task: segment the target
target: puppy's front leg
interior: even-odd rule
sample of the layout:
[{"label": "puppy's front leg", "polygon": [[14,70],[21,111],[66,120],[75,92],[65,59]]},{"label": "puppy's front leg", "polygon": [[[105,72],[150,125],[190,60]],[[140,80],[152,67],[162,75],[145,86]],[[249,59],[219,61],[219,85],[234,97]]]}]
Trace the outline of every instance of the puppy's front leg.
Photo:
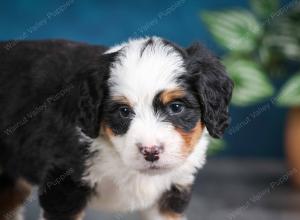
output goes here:
[{"label": "puppy's front leg", "polygon": [[22,204],[25,203],[27,198],[30,194],[31,190],[31,186],[29,183],[22,179],[16,179],[6,174],[1,174],[0,177],[0,220],[19,220],[23,219],[22,212]]},{"label": "puppy's front leg", "polygon": [[191,187],[189,186],[173,185],[170,190],[169,190],[163,194],[156,205],[152,207],[147,210],[142,211],[141,215],[143,220],[186,220],[184,213],[189,203],[191,196]]},{"label": "puppy's front leg", "polygon": [[83,218],[83,212],[86,205],[91,192],[91,188],[79,181],[75,181],[71,174],[70,175],[66,172],[58,171],[57,170],[49,175],[43,185],[40,189],[39,199],[40,199],[41,206],[43,209],[43,219],[50,220],[78,220]]}]

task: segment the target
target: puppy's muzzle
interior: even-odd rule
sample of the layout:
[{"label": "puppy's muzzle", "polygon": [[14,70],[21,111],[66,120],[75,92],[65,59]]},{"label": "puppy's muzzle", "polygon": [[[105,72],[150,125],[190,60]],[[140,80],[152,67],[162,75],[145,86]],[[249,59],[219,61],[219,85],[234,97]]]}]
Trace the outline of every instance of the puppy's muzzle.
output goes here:
[{"label": "puppy's muzzle", "polygon": [[145,160],[149,162],[154,162],[159,160],[160,156],[161,152],[162,154],[164,150],[164,146],[162,144],[158,145],[149,145],[149,146],[138,143],[137,146],[140,152],[144,157]]}]

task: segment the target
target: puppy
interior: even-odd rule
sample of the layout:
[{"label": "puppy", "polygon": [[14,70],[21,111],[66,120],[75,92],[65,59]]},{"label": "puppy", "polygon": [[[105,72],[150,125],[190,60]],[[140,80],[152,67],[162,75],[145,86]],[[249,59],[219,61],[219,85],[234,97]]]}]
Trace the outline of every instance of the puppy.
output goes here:
[{"label": "puppy", "polygon": [[2,216],[7,217],[11,210],[16,210],[26,195],[17,183],[21,181],[31,185],[39,185],[39,197],[44,219],[53,220],[81,219],[86,205],[105,211],[116,212],[126,212],[139,211],[143,219],[154,220],[185,219],[184,213],[191,196],[191,190],[197,170],[203,166],[209,135],[219,139],[228,125],[229,117],[228,110],[233,84],[226,74],[223,65],[206,49],[197,43],[187,48],[182,48],[168,41],[158,37],[147,37],[134,40],[109,48],[59,40],[49,41],[15,42],[13,44],[6,42],[0,43],[0,126],[1,130],[0,149],[0,165],[3,179],[11,181],[0,189],[0,201],[7,198],[1,196],[13,188],[17,197],[23,193]]}]

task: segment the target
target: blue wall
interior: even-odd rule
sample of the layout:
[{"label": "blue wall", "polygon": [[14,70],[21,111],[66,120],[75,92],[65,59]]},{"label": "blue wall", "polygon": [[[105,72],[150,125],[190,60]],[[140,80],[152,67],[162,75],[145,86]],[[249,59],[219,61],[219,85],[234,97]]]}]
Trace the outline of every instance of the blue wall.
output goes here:
[{"label": "blue wall", "polygon": [[[228,7],[248,7],[248,0],[224,0],[212,1],[190,0],[133,0],[129,1],[119,0],[112,1],[82,0],[68,0],[62,1],[54,0],[50,1],[30,0],[18,0],[16,1],[1,1],[0,14],[0,40],[19,39],[65,38],[93,43],[111,45],[125,40],[131,37],[143,35],[158,35],[169,39],[185,46],[196,40],[200,40],[221,56],[223,51],[216,45],[199,18],[200,10],[217,9]],[[268,110],[261,113],[259,117],[251,121],[237,132],[231,135],[227,133],[228,146],[223,155],[250,156],[282,156],[282,141],[285,110],[272,106]],[[259,106],[241,109],[232,106],[231,110],[233,118],[231,128],[238,126],[251,112],[259,110]],[[260,105],[267,105],[267,102]]]}]

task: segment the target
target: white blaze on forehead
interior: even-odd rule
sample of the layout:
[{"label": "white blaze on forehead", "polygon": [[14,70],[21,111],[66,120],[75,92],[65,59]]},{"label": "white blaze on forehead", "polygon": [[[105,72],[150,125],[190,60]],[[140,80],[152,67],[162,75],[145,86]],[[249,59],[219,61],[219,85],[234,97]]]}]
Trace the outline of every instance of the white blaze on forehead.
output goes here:
[{"label": "white blaze on forehead", "polygon": [[112,65],[110,77],[109,81],[112,95],[115,96],[125,96],[134,105],[137,103],[143,102],[148,104],[153,101],[154,96],[159,92],[163,90],[177,88],[178,86],[176,79],[185,71],[183,57],[171,46],[165,44],[160,38],[152,37],[153,43],[149,45],[145,48],[145,43],[151,38],[144,38],[135,40],[131,40],[127,43],[111,48],[107,53],[115,52],[121,49],[116,62]]}]

